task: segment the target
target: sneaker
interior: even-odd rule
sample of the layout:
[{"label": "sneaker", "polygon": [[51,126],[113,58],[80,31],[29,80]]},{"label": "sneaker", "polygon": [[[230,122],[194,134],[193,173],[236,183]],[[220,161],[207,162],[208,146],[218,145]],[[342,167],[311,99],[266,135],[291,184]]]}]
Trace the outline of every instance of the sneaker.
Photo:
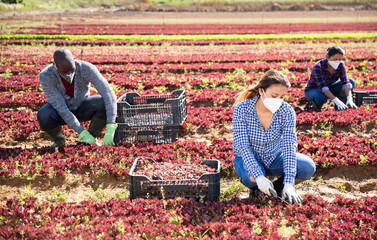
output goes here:
[{"label": "sneaker", "polygon": [[313,110],[317,112],[321,112],[322,107],[323,105],[318,104],[314,102],[312,102],[312,104]]},{"label": "sneaker", "polygon": [[99,144],[97,137],[95,140],[95,145],[97,146],[101,146],[100,142]]},{"label": "sneaker", "polygon": [[257,198],[259,194],[260,191],[258,187],[256,186],[251,188],[250,187],[249,198]]},{"label": "sneaker", "polygon": [[65,141],[55,141],[50,147],[57,148],[55,147],[65,146]]},{"label": "sneaker", "polygon": [[280,197],[281,199],[282,195],[282,191],[284,187],[284,182],[283,184],[284,178],[284,176],[282,176],[277,179],[278,180],[273,181],[273,185],[276,192],[279,198]]}]

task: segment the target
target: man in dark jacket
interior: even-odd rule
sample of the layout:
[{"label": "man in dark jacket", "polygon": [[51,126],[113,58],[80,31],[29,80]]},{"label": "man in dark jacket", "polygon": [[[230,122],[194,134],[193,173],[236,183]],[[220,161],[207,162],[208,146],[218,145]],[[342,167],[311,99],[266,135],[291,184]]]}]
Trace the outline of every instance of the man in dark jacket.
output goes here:
[{"label": "man in dark jacket", "polygon": [[[104,145],[114,145],[113,139],[117,124],[115,123],[116,113],[116,97],[111,87],[107,81],[100,73],[96,67],[90,63],[84,61],[76,60],[68,49],[62,48],[55,51],[54,56],[54,62],[48,66],[40,73],[39,78],[42,88],[46,96],[48,103],[43,106],[38,112],[38,119],[41,129],[47,133],[55,142],[51,145],[54,147],[60,146],[65,144],[65,138],[62,132],[61,126],[66,124],[73,129],[79,134],[79,139],[86,143],[98,145],[96,138],[100,135],[106,125],[106,131],[104,139]],[[95,87],[100,95],[90,96],[90,87],[91,83]],[[79,123],[85,121],[91,121],[88,131]]]}]

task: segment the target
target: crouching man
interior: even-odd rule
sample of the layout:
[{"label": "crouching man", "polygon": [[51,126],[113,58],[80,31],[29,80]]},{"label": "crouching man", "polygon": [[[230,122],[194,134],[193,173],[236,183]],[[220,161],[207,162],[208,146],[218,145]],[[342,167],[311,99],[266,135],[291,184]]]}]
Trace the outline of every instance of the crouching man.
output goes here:
[{"label": "crouching man", "polygon": [[[76,60],[68,49],[62,48],[55,51],[53,57],[55,61],[40,72],[39,77],[40,82],[48,103],[43,106],[38,112],[37,116],[41,129],[51,137],[54,142],[51,146],[54,147],[65,145],[65,138],[62,132],[61,126],[66,124],[77,132],[80,140],[88,144],[93,144],[98,145],[96,138],[101,134],[106,125],[106,131],[104,139],[104,145],[114,145],[113,137],[118,124],[115,123],[116,113],[116,97],[111,87],[107,81],[100,73],[96,67],[90,63],[84,61]],[[90,87],[92,83],[100,95],[90,96]],[[91,121],[87,131],[80,123],[86,121]]]}]

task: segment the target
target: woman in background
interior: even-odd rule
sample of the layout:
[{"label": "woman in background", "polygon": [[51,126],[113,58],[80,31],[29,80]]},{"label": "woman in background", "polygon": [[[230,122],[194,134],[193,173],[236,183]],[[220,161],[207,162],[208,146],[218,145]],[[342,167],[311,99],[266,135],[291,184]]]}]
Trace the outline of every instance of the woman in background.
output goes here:
[{"label": "woman in background", "polygon": [[338,110],[345,110],[349,108],[357,108],[353,101],[351,90],[354,90],[355,82],[352,78],[348,77],[347,78],[346,67],[343,61],[345,52],[342,48],[335,46],[332,47],[327,49],[326,58],[323,59],[315,63],[309,80],[305,89],[305,96],[307,100],[312,103],[315,110],[320,112],[322,107],[329,99],[335,103],[335,108]]}]

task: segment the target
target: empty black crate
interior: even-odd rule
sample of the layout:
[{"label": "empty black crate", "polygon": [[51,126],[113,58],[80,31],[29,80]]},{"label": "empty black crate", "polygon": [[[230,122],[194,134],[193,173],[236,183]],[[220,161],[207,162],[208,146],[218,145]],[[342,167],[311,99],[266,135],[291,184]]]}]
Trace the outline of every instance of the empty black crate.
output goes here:
[{"label": "empty black crate", "polygon": [[375,104],[377,103],[377,90],[370,90],[366,91],[354,91],[354,100],[355,104],[359,107],[362,105],[366,105]]},{"label": "empty black crate", "polygon": [[185,90],[176,90],[171,93],[173,94],[157,95],[140,95],[134,92],[125,94],[117,100],[118,118],[119,123],[124,123],[130,126],[176,126],[182,124],[187,116],[187,110]]},{"label": "empty black crate", "polygon": [[[205,160],[200,163],[216,168],[216,173],[203,174],[199,179],[175,180],[152,180],[143,175],[136,175],[134,174],[137,170],[138,159],[136,159],[131,168],[129,173],[130,179],[130,199],[141,198],[154,198],[165,199],[178,197],[193,198],[200,200],[204,200],[217,201],[220,195],[220,162],[217,160]],[[150,158],[147,159],[153,162],[155,161]]]},{"label": "empty black crate", "polygon": [[125,124],[118,124],[118,128],[116,130],[114,137],[114,141],[117,145],[117,143],[122,140],[128,142],[142,141],[146,141],[163,144],[167,143],[171,143],[177,141],[179,136],[179,126],[161,126],[139,127],[132,127]]}]

